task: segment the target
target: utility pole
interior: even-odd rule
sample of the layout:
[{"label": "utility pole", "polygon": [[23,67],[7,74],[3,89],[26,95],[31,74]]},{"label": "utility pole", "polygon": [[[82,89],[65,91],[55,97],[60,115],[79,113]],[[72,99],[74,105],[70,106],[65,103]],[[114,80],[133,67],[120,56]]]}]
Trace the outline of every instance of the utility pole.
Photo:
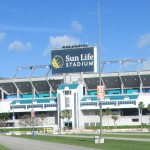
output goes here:
[{"label": "utility pole", "polygon": [[100,115],[100,135],[98,141],[98,143],[104,143],[104,140],[102,132],[102,100],[104,97],[104,88],[101,84],[101,72],[102,74],[101,70],[102,72],[101,65],[101,56],[100,41],[100,0],[98,0],[98,55],[99,53],[98,58],[99,58],[98,60],[99,64],[98,62],[99,66],[99,86],[97,88],[97,94],[99,105],[100,111],[99,109]]},{"label": "utility pole", "polygon": [[32,126],[32,136],[34,137],[35,136],[34,127],[34,123],[35,113],[33,104],[34,98],[34,89],[32,85],[31,84],[32,92],[32,107],[31,112]]}]

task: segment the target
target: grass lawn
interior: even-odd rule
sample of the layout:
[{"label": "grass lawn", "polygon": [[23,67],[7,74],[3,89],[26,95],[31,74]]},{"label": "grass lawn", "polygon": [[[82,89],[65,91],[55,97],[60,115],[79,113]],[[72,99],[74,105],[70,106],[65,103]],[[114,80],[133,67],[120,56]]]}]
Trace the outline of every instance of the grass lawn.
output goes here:
[{"label": "grass lawn", "polygon": [[149,150],[150,148],[150,142],[141,142],[131,141],[115,140],[105,139],[105,143],[103,144],[96,144],[94,143],[94,139],[90,137],[88,138],[69,137],[65,136],[66,137],[55,136],[45,135],[37,135],[34,137],[33,137],[30,135],[23,135],[19,136],[19,137],[31,139],[44,141],[60,143],[79,146],[86,147],[88,147],[100,149],[107,150]]},{"label": "grass lawn", "polygon": [[[116,137],[131,138],[139,138],[146,139],[150,139],[150,133],[143,133],[145,134],[139,133],[103,133],[103,136],[106,137]],[[78,135],[87,136],[91,136],[100,135],[98,134],[75,134]]]},{"label": "grass lawn", "polygon": [[10,150],[2,145],[0,145],[0,150]]}]

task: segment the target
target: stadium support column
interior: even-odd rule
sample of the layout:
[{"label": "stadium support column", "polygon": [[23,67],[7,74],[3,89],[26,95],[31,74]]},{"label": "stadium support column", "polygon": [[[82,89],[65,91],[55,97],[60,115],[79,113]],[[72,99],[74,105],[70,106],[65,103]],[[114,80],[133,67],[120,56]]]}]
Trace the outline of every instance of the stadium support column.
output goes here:
[{"label": "stadium support column", "polygon": [[1,99],[4,99],[4,93],[1,89]]},{"label": "stadium support column", "polygon": [[140,71],[138,71],[138,75],[140,80],[140,90],[139,88],[141,94],[142,91],[143,85],[143,83],[140,75]]}]

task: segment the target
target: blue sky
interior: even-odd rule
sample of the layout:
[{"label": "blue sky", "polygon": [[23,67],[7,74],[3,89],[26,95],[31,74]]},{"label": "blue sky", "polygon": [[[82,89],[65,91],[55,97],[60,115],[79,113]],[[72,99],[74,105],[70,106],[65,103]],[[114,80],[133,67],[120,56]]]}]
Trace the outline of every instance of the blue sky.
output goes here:
[{"label": "blue sky", "polygon": [[[97,5],[97,0],[0,0],[0,55],[1,53],[0,62],[0,77],[12,77],[16,67],[36,65],[47,65],[51,63],[50,54],[51,49],[59,47],[63,44],[67,44],[78,43],[82,44],[87,43],[90,45],[97,45],[98,41],[98,28]],[[150,8],[149,10],[150,0],[100,0],[100,29],[101,59],[104,61],[109,60],[132,59],[138,59],[143,58],[149,60],[150,56]],[[143,66],[148,69],[149,61]]]}]

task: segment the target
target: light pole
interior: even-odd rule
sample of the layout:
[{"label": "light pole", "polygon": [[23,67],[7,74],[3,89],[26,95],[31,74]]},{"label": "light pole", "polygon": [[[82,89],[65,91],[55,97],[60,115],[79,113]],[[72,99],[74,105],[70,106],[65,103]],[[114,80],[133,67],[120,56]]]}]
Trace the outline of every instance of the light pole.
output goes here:
[{"label": "light pole", "polygon": [[[15,134],[15,116],[14,107],[14,103],[13,106],[13,117],[12,115],[13,123],[13,134]],[[13,102],[13,94],[14,96],[13,90],[13,86],[11,86],[12,90],[12,95],[11,93],[12,99]]]},{"label": "light pole", "polygon": [[104,139],[102,133],[102,104],[101,97],[103,100],[104,96],[104,89],[102,85],[101,87],[101,69],[102,71],[101,66],[101,57],[100,42],[100,0],[98,0],[98,51],[99,55],[98,59],[99,57],[98,63],[99,61],[99,87],[98,85],[97,89],[98,87],[97,92],[100,92],[98,93],[98,97],[100,112],[100,135],[98,143],[104,143]]},{"label": "light pole", "polygon": [[13,131],[15,135],[15,118],[14,107],[14,103],[13,106]]},{"label": "light pole", "polygon": [[[31,115],[32,129],[32,136],[35,136],[34,128],[35,124],[34,120],[35,122],[35,118],[34,103],[34,99],[35,91],[38,93],[37,89],[35,88],[32,82],[32,75],[35,70],[35,69],[40,68],[47,68],[49,69],[47,73],[46,74],[46,80],[48,83],[51,89],[51,86],[48,81],[47,79],[48,73],[49,73],[51,69],[51,65],[41,65],[37,66],[32,66],[20,67],[16,68],[15,74],[14,74],[13,78],[14,80],[17,74],[20,70],[28,69],[32,72],[30,72],[29,81],[31,85],[32,102],[31,107]],[[18,86],[14,83],[14,84],[16,87]],[[19,89],[18,87],[17,89]]]},{"label": "light pole", "polygon": [[33,104],[33,94],[34,94],[32,85],[31,84],[32,92],[32,107],[31,112],[32,126],[32,136],[34,137],[35,136],[34,127],[34,122],[35,114]]}]

